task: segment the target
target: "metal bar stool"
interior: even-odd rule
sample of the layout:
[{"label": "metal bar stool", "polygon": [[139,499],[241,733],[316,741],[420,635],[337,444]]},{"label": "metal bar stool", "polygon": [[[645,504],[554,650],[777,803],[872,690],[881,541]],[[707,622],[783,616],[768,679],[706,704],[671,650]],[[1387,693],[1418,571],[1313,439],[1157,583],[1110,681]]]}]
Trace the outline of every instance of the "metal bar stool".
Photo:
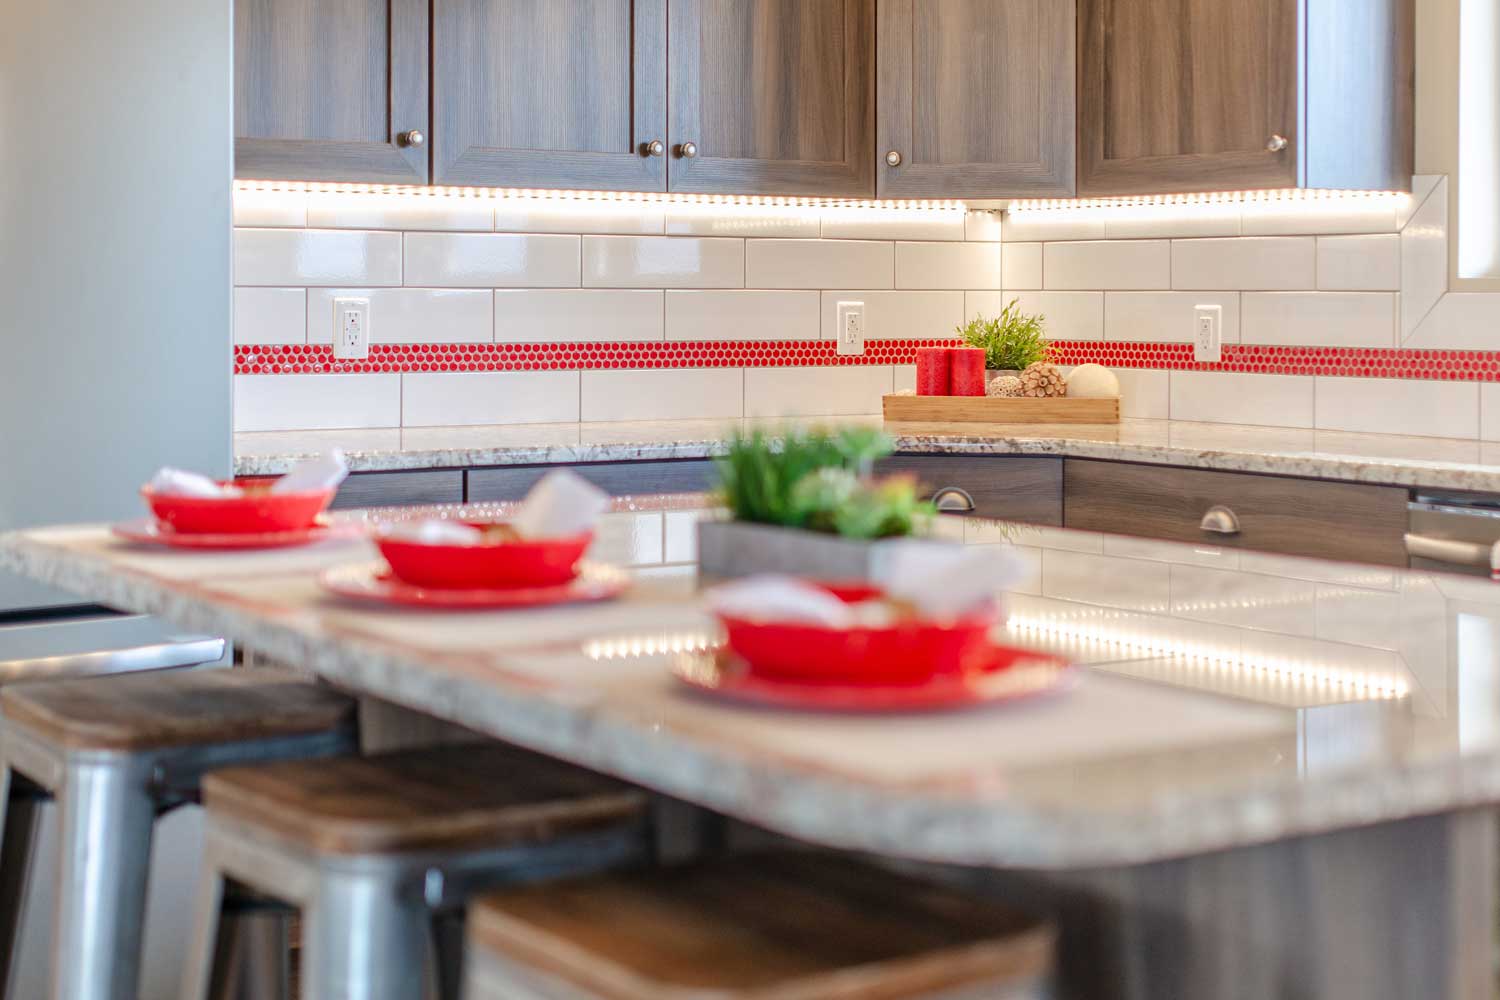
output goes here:
[{"label": "metal bar stool", "polygon": [[510,890],[487,896],[471,906],[466,1000],[892,1000],[1038,1000],[1049,996],[1056,938],[1051,926],[949,890],[830,854],[785,852],[711,860],[676,868],[615,873],[542,887]]},{"label": "metal bar stool", "polygon": [[[29,833],[30,816],[12,804],[50,795],[57,800],[61,833],[54,909],[53,1000],[133,1000],[137,990],[147,880],[154,823],[159,815],[197,798],[204,773],[228,765],[344,754],[357,747],[354,700],[285,672],[264,670],[154,671],[111,677],[18,684],[0,691],[0,800],[4,809],[3,837],[20,841]],[[19,901],[30,864],[24,853],[13,859],[7,842],[4,900]],[[15,913],[3,917],[5,927],[17,926]]]},{"label": "metal bar stool", "polygon": [[301,996],[310,1000],[409,1000],[434,987],[442,997],[456,997],[461,983],[461,956],[453,953],[434,918],[461,912],[469,897],[493,887],[590,872],[643,860],[650,850],[647,798],[626,785],[514,748],[492,743],[323,761],[233,769],[209,775],[204,784],[207,830],[198,914],[199,937],[188,957],[183,1000],[202,1000],[222,988],[225,973],[217,924],[226,885],[243,887],[300,907],[303,933]]}]

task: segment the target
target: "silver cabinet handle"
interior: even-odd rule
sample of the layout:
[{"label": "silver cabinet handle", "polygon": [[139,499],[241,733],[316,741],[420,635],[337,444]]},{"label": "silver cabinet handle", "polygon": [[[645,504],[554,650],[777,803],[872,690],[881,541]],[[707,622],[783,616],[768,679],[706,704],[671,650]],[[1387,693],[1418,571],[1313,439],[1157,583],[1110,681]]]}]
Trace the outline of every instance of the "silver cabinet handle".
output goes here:
[{"label": "silver cabinet handle", "polygon": [[891,168],[899,167],[903,161],[903,157],[899,151],[892,150],[887,153],[885,157],[886,164]]},{"label": "silver cabinet handle", "polygon": [[1290,143],[1286,137],[1279,134],[1273,134],[1267,142],[1266,146],[1267,152],[1278,153],[1287,149]]},{"label": "silver cabinet handle", "polygon": [[425,134],[420,130],[412,130],[398,134],[397,140],[399,145],[414,148],[423,146],[425,143]]},{"label": "silver cabinet handle", "polygon": [[1237,516],[1230,508],[1222,505],[1217,505],[1210,508],[1204,515],[1200,524],[1201,530],[1208,533],[1230,536],[1239,534],[1241,529]]},{"label": "silver cabinet handle", "polygon": [[933,496],[932,501],[938,512],[955,513],[966,513],[976,511],[976,506],[971,494],[959,487],[947,487],[937,491]]},{"label": "silver cabinet handle", "polygon": [[695,142],[688,141],[678,145],[678,154],[681,158],[688,159],[697,158],[699,150]]},{"label": "silver cabinet handle", "polygon": [[1404,536],[1407,553],[1412,557],[1453,564],[1490,567],[1494,546],[1480,543],[1467,542],[1408,533]]},{"label": "silver cabinet handle", "polygon": [[660,157],[664,155],[665,151],[665,145],[662,140],[657,139],[644,144],[643,149],[644,153],[651,157]]}]

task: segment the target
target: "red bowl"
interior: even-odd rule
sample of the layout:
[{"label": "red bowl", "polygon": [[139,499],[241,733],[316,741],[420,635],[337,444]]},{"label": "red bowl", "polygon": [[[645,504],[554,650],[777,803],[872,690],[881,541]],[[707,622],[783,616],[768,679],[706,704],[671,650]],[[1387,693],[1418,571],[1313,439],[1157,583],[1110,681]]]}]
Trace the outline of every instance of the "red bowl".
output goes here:
[{"label": "red bowl", "polygon": [[[408,584],[431,589],[486,589],[560,586],[573,580],[578,575],[578,564],[594,538],[592,532],[573,537],[532,540],[508,540],[476,545],[430,544],[377,534],[375,541],[395,577]],[[490,527],[487,523],[470,522],[476,527]]]},{"label": "red bowl", "polygon": [[333,500],[336,490],[278,493],[270,492],[268,487],[248,487],[241,495],[213,498],[159,495],[147,485],[140,491],[159,523],[183,534],[258,534],[296,531],[311,528]]},{"label": "red bowl", "polygon": [[[895,685],[928,683],[936,677],[981,670],[987,662],[988,634],[997,617],[991,612],[952,621],[907,621],[890,627],[841,630],[806,624],[769,623],[720,615],[730,649],[745,661],[751,674],[786,681],[848,685]],[[878,597],[882,592],[875,587],[819,584],[849,604]]]}]

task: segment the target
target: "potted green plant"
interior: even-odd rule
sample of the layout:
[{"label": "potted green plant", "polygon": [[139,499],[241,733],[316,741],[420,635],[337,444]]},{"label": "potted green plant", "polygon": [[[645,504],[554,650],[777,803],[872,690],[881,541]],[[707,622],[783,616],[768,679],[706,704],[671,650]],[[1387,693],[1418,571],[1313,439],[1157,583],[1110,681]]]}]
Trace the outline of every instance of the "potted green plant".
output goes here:
[{"label": "potted green plant", "polygon": [[781,572],[833,580],[858,580],[876,577],[883,554],[894,542],[924,533],[936,512],[932,505],[919,497],[917,483],[910,476],[874,477],[874,462],[894,450],[891,440],[877,429],[852,428],[834,432],[816,430],[773,436],[761,430],[737,432],[730,437],[727,454],[716,460],[719,482],[718,497],[731,519],[699,523],[699,568],[705,578],[730,578],[762,572]]},{"label": "potted green plant", "polygon": [[1042,316],[1023,313],[1019,307],[1019,300],[1012,299],[997,317],[991,319],[980,315],[956,330],[967,346],[985,349],[986,355],[987,381],[1006,375],[1018,376],[1029,366],[1047,360],[1050,344],[1045,334],[1045,320]]}]

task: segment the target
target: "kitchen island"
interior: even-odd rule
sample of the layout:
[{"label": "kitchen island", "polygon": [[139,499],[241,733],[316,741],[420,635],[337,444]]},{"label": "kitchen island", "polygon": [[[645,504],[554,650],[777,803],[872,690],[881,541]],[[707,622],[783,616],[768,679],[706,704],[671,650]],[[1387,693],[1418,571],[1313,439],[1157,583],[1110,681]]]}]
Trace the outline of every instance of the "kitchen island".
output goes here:
[{"label": "kitchen island", "polygon": [[1500,589],[1487,581],[967,519],[942,522],[942,532],[973,545],[1014,546],[1032,564],[1032,576],[1007,597],[1010,641],[1065,655],[1084,666],[1070,691],[991,710],[883,717],[796,714],[720,704],[681,689],[670,672],[675,658],[714,642],[713,624],[695,592],[691,525],[709,512],[701,498],[644,497],[616,503],[594,557],[632,565],[635,587],[618,603],[513,613],[431,613],[352,605],[326,595],[316,580],[322,570],[375,557],[362,539],[281,552],[194,555],[124,546],[98,526],[43,529],[0,536],[0,564],[100,601],[234,639],[339,686],[635,782],[685,802],[801,840],[935,866],[944,875],[1055,913],[1063,923],[1063,997],[1488,997],[1496,876],[1494,807],[1500,798]]}]

